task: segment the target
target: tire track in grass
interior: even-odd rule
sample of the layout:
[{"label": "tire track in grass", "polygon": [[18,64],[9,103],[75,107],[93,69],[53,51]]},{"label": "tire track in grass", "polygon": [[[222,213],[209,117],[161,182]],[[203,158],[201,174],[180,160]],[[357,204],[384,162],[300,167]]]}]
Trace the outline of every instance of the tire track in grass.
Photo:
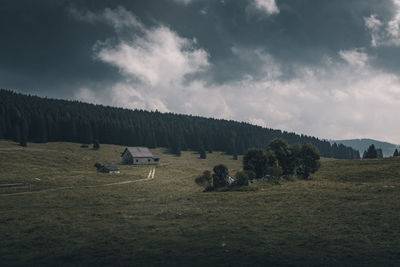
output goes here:
[{"label": "tire track in grass", "polygon": [[143,182],[153,180],[155,175],[155,166],[154,168],[150,170],[148,175],[147,178],[136,180],[131,180],[120,182],[112,183],[97,185],[77,186],[72,186],[55,188],[51,188],[34,191],[20,192],[16,193],[4,194],[0,194],[0,196],[7,196],[24,195],[40,193],[43,193],[53,191],[58,191],[70,189],[89,188],[107,187],[109,186],[122,185],[140,182]]}]

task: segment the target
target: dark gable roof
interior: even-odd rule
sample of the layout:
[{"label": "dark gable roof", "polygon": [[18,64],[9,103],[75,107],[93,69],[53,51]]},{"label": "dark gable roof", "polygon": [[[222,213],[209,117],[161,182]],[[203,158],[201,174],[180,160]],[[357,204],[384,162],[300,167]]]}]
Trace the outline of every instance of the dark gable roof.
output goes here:
[{"label": "dark gable roof", "polygon": [[121,170],[117,167],[112,165],[110,166],[103,166],[103,170],[114,171],[119,171]]},{"label": "dark gable roof", "polygon": [[127,149],[133,158],[134,157],[139,158],[144,157],[148,158],[147,157],[153,158],[153,155],[147,147],[127,147],[124,153],[125,153]]}]

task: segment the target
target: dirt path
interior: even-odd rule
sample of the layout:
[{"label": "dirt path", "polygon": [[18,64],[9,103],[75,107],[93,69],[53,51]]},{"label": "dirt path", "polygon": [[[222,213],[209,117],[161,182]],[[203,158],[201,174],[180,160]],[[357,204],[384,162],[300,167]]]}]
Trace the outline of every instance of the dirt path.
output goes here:
[{"label": "dirt path", "polygon": [[120,182],[105,184],[97,185],[77,186],[73,186],[54,188],[45,189],[34,191],[20,192],[16,193],[4,194],[0,194],[0,196],[5,196],[24,195],[40,193],[41,193],[53,191],[57,191],[70,189],[87,188],[92,188],[105,187],[118,185],[122,185],[140,182],[149,181],[154,179],[155,173],[155,168],[153,168],[153,169],[149,171],[147,178],[136,180],[131,180]]}]

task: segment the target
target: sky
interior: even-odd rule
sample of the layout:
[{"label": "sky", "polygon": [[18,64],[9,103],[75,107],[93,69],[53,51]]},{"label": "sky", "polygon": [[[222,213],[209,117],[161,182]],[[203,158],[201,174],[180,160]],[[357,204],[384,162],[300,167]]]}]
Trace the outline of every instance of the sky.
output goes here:
[{"label": "sky", "polygon": [[371,138],[400,144],[400,125],[397,112],[400,106],[400,0],[142,0],[80,0],[72,1],[34,0],[5,0],[0,2],[0,88],[47,97],[60,98],[135,109],[156,110],[249,122],[256,125],[310,135],[325,139]]}]

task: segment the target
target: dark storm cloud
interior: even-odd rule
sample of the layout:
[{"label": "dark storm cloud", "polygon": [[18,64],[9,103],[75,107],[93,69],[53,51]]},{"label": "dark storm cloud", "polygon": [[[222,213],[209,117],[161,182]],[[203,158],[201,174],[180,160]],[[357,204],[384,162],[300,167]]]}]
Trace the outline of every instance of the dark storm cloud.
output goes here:
[{"label": "dark storm cloud", "polygon": [[[30,0],[0,1],[0,87],[54,97],[73,98],[94,102],[136,108],[155,109],[248,121],[258,124],[330,138],[362,137],[367,136],[400,142],[394,138],[400,135],[400,127],[389,134],[381,131],[393,124],[393,110],[400,95],[399,64],[396,59],[400,49],[400,1],[348,0],[148,0],[139,1],[123,0],[78,0],[74,1]],[[375,116],[388,118],[384,120],[377,119],[372,126],[367,121]]]},{"label": "dark storm cloud", "polygon": [[[228,1],[201,0],[181,5],[173,1],[109,1],[105,0],[93,1],[19,1],[1,1],[0,31],[2,36],[0,56],[0,70],[28,77],[33,75],[43,90],[46,86],[46,80],[56,90],[58,78],[65,83],[77,80],[82,82],[101,79],[107,80],[116,78],[112,70],[106,65],[93,61],[91,51],[94,42],[107,39],[113,34],[111,29],[103,25],[97,26],[81,23],[71,18],[69,11],[71,7],[83,10],[99,11],[108,7],[113,8],[120,5],[133,12],[147,25],[162,23],[171,27],[181,36],[191,39],[195,37],[200,45],[211,55],[210,61],[216,66],[213,70],[213,79],[222,82],[239,77],[247,72],[256,74],[258,65],[255,61],[244,60],[231,50],[235,47],[242,47],[248,49],[261,49],[272,54],[282,64],[320,64],[320,56],[325,55],[335,57],[340,49],[368,46],[371,38],[365,30],[363,18],[377,12],[383,16],[391,14],[386,1],[332,1],[326,0],[314,1],[278,1],[279,15],[263,17],[256,13],[245,12],[250,1]],[[14,85],[11,80],[2,85],[28,89],[32,86],[30,79],[20,79]],[[207,14],[202,14],[201,10],[207,10]]]}]

